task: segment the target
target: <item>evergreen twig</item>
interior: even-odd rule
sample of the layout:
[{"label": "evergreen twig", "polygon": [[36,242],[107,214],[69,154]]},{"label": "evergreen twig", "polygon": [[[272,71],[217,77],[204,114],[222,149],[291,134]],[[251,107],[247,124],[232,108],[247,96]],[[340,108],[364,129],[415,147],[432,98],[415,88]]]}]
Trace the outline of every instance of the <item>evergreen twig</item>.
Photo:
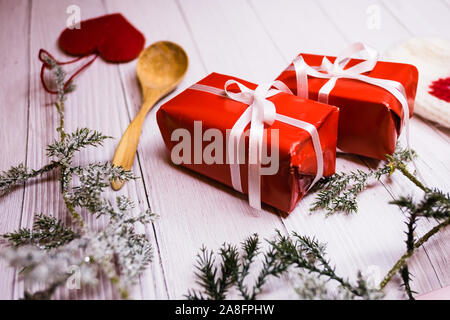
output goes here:
[{"label": "evergreen twig", "polygon": [[[407,150],[398,149],[393,155],[386,155],[387,162],[377,169],[367,172],[360,170],[348,173],[337,173],[331,177],[322,179],[316,188],[319,189],[316,200],[313,204],[312,210],[325,209],[328,215],[339,211],[349,213],[357,211],[357,196],[367,187],[371,179],[380,180],[383,176],[390,175],[396,170],[400,171],[405,177],[424,192],[424,198],[416,204],[411,197],[401,197],[389,203],[396,205],[406,213],[408,218],[406,236],[406,252],[394,265],[380,284],[380,288],[383,289],[395,274],[399,273],[403,281],[403,286],[407,295],[410,299],[414,299],[413,292],[410,285],[411,276],[407,264],[407,260],[414,252],[419,247],[433,235],[450,223],[450,204],[449,195],[437,189],[431,189],[427,187],[412,173],[406,168],[406,163],[411,160],[411,154],[415,157],[415,152],[411,153]],[[417,222],[421,217],[432,218],[439,220],[444,220],[439,225],[432,229],[423,237],[416,241],[414,234]]]},{"label": "evergreen twig", "polygon": [[[449,195],[435,189],[427,189],[423,199],[417,203],[414,202],[411,197],[401,197],[397,200],[389,202],[395,205],[407,212],[409,218],[407,236],[407,251],[394,265],[388,272],[379,287],[383,289],[397,272],[406,272],[401,270],[406,264],[408,259],[412,256],[416,249],[420,247],[434,235],[447,226],[450,225],[450,199]],[[416,221],[420,217],[433,218],[441,222],[431,229],[424,235],[417,240],[414,239],[414,233]],[[410,292],[406,293],[410,296]]]},{"label": "evergreen twig", "polygon": [[[51,66],[58,90],[58,100],[55,104],[60,119],[57,129],[60,137],[47,147],[47,156],[53,159],[49,164],[37,170],[29,170],[24,165],[20,165],[0,174],[0,195],[5,194],[15,186],[53,170],[58,169],[62,197],[67,210],[78,225],[73,228],[67,226],[57,219],[40,214],[36,216],[32,229],[21,228],[15,232],[2,235],[11,245],[0,252],[1,256],[13,267],[21,269],[21,278],[28,281],[47,284],[44,289],[33,293],[25,291],[25,299],[49,299],[57,287],[63,286],[71,276],[70,267],[77,267],[80,271],[80,285],[96,285],[99,270],[105,273],[118,290],[123,298],[127,298],[129,289],[137,280],[152,258],[152,248],[145,235],[136,233],[133,225],[137,223],[147,224],[152,222],[157,216],[148,210],[137,215],[132,214],[134,204],[130,199],[124,196],[117,197],[115,204],[103,198],[102,194],[111,181],[118,179],[126,181],[135,178],[130,172],[109,163],[93,163],[86,166],[74,166],[73,161],[75,153],[88,146],[97,147],[102,145],[103,141],[110,137],[86,128],[78,129],[72,133],[66,133],[64,126],[64,103],[66,93],[74,88],[72,84],[64,91],[65,72],[48,56],[47,64]],[[97,217],[105,216],[109,221],[103,230],[92,230],[83,224],[83,220],[76,209],[84,208]]]},{"label": "evergreen twig", "polygon": [[[350,213],[358,212],[357,196],[369,185],[372,180],[378,181],[384,176],[392,174],[395,168],[400,168],[397,164],[403,164],[411,160],[411,156],[408,150],[398,148],[392,156],[387,156],[388,162],[386,162],[380,167],[374,170],[368,171],[359,170],[348,172],[335,173],[333,176],[321,179],[313,189],[318,190],[316,198],[311,208],[312,211],[323,209],[327,210],[327,215],[339,212]],[[415,152],[412,152],[413,156],[415,156]]]},{"label": "evergreen twig", "polygon": [[[203,290],[189,290],[186,297],[193,300],[204,299],[221,300],[227,298],[227,294],[231,288],[236,288],[242,297],[247,300],[256,299],[262,292],[264,286],[270,277],[277,278],[286,273],[291,268],[309,273],[315,273],[319,277],[324,277],[329,280],[336,281],[340,286],[340,290],[344,291],[347,297],[365,299],[382,297],[379,291],[370,287],[359,273],[356,286],[336,274],[335,269],[325,257],[325,246],[316,240],[293,233],[293,239],[283,236],[278,230],[276,239],[268,241],[269,248],[263,252],[259,251],[259,236],[255,234],[246,239],[242,244],[243,255],[239,254],[237,248],[230,244],[224,244],[218,254],[222,262],[217,266],[214,253],[203,246],[197,260],[196,271],[197,283]],[[256,281],[250,290],[244,283],[249,273],[250,266],[256,257],[261,254],[264,262],[258,273]]]},{"label": "evergreen twig", "polygon": [[81,236],[80,234],[67,227],[60,221],[53,217],[47,216],[41,213],[35,216],[32,229],[21,228],[14,232],[5,234],[3,236],[11,245],[17,247],[27,245],[34,245],[47,250],[61,246]]},{"label": "evergreen twig", "polygon": [[250,268],[255,259],[258,254],[260,249],[259,237],[256,233],[246,239],[242,244],[242,248],[244,252],[242,260],[241,268],[238,269],[236,274],[237,282],[237,286],[241,296],[246,300],[252,300],[255,294],[254,291],[251,295],[247,287],[244,282],[249,274]]},{"label": "evergreen twig", "polygon": [[17,166],[13,166],[8,170],[0,173],[0,196],[4,195],[10,191],[13,187],[24,183],[30,179],[44,174],[53,170],[59,166],[59,162],[53,161],[47,165],[37,170],[30,170],[23,165],[22,163]]}]

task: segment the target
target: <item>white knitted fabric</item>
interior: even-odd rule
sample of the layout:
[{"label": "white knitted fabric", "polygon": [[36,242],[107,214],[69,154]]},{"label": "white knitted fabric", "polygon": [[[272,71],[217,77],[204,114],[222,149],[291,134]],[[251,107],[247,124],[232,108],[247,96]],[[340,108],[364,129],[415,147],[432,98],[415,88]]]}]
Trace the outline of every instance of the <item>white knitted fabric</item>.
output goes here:
[{"label": "white knitted fabric", "polygon": [[414,113],[433,121],[443,126],[450,128],[450,103],[429,94],[431,83],[441,78],[445,78],[450,77],[450,42],[442,39],[434,38],[413,38],[387,51],[384,57],[388,60],[412,64],[418,68],[419,72],[419,79],[417,92],[414,109]]}]

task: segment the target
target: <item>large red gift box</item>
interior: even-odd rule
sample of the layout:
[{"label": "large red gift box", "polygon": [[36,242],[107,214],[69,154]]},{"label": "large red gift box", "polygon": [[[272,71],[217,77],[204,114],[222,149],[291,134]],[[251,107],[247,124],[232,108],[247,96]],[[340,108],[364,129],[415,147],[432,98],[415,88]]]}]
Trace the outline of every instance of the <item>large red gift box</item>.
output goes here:
[{"label": "large red gift box", "polygon": [[[343,77],[338,79],[328,96],[328,103],[338,107],[340,111],[339,121],[338,140],[337,146],[341,151],[365,156],[378,159],[385,159],[385,154],[391,154],[395,151],[396,143],[402,129],[402,124],[404,116],[404,111],[400,102],[393,94],[378,86],[353,79]],[[413,115],[413,110],[418,78],[418,72],[415,66],[407,64],[378,61],[372,70],[362,74],[372,78],[392,80],[402,84],[405,90],[407,103],[409,107],[409,117]],[[292,64],[276,78],[284,83],[297,95],[296,73]],[[318,92],[328,80],[320,78],[308,76],[308,99],[318,100]],[[323,60],[324,55],[300,54],[308,65],[314,68],[320,66]],[[351,59],[344,68],[347,69],[363,61],[359,59]],[[334,63],[336,57],[326,56],[329,61]]]},{"label": "large red gift box", "polygon": [[[312,141],[310,134],[306,131],[277,120],[267,129],[265,141],[268,150],[271,150],[273,130],[278,129],[279,140],[278,144],[279,158],[279,169],[274,175],[261,175],[261,201],[285,212],[289,212],[293,210],[296,204],[304,195],[313,181],[317,171],[317,162]],[[157,121],[164,141],[172,158],[172,150],[181,140],[172,141],[172,135],[176,129],[186,129],[192,139],[212,128],[219,129],[224,137],[235,124],[238,119],[249,106],[226,96],[195,90],[192,86],[161,106],[157,113]],[[339,110],[332,106],[301,98],[280,91],[267,99],[275,105],[276,113],[307,122],[316,127],[323,153],[323,166],[324,176],[331,176],[335,170],[335,163],[338,119]],[[216,163],[208,164],[203,161],[195,163],[194,152],[191,152],[189,160],[179,164],[231,187],[230,165],[226,163],[226,154],[224,150],[222,163]],[[235,80],[253,90],[258,86],[254,84],[234,77],[216,73],[212,73],[195,84],[222,89],[228,80]],[[245,164],[240,164],[240,173],[243,193],[248,193],[248,135],[245,139]],[[212,142],[202,137],[200,147],[202,151]],[[238,86],[234,85],[229,88],[233,92],[239,92]],[[199,133],[199,121],[201,121],[201,132]]]}]

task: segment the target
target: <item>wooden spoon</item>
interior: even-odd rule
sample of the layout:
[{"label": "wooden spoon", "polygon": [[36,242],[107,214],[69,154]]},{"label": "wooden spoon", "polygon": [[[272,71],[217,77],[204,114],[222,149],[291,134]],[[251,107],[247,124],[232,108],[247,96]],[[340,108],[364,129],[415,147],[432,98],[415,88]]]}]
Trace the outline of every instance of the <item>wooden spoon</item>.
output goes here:
[{"label": "wooden spoon", "polygon": [[[178,45],[174,43],[166,41],[161,41],[153,44],[142,51],[138,59],[137,66],[137,75],[142,88],[143,102],[142,107],[123,135],[115,152],[112,162],[114,166],[120,166],[127,170],[131,170],[134,160],[144,120],[147,114],[156,103],[160,99],[175,89],[184,76],[188,68],[188,57],[184,50]],[[115,180],[110,183],[114,190],[119,190],[123,185],[125,181]]]}]

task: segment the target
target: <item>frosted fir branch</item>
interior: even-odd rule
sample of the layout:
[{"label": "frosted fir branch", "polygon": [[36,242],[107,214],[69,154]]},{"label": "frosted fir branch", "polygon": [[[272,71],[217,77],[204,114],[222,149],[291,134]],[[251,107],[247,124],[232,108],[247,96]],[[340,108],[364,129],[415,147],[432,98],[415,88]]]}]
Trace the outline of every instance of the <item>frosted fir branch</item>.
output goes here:
[{"label": "frosted fir branch", "polygon": [[[109,224],[103,231],[94,233],[90,236],[90,245],[87,252],[100,265],[102,269],[111,280],[115,284],[123,298],[128,298],[129,289],[136,284],[139,276],[147,267],[152,260],[152,247],[150,243],[143,234],[137,234],[134,230],[134,224],[138,222],[151,221],[156,217],[151,213],[147,212],[135,218],[133,218],[125,214],[117,214],[116,217],[120,216],[122,219],[111,219]],[[109,257],[113,258],[105,259]]]},{"label": "frosted fir branch", "polygon": [[61,102],[66,99],[66,94],[71,92],[75,90],[76,86],[72,82],[68,84],[66,88],[65,79],[67,75],[63,68],[51,57],[44,52],[41,53],[41,54],[44,61],[50,68],[51,73],[57,90],[58,100]]},{"label": "frosted fir branch", "polygon": [[[360,193],[366,189],[368,185],[374,181],[378,181],[385,176],[391,175],[395,170],[400,168],[399,164],[403,165],[411,160],[411,155],[408,150],[398,147],[395,153],[391,156],[389,156],[382,166],[374,170],[367,171],[359,170],[348,172],[335,173],[333,176],[324,178],[320,180],[313,190],[317,190],[316,198],[311,208],[311,211],[325,209],[328,215],[340,212],[349,213],[353,213],[358,211],[357,199]],[[411,153],[415,156],[415,152]]]},{"label": "frosted fir branch", "polygon": [[127,298],[130,288],[135,285],[139,276],[152,260],[152,246],[143,234],[136,233],[133,226],[137,223],[152,223],[157,216],[148,211],[134,217],[130,211],[133,203],[127,198],[123,196],[117,198],[113,213],[109,218],[107,226],[102,231],[94,231],[84,227],[81,234],[76,234],[69,229],[62,226],[62,222],[52,218],[38,215],[32,230],[21,229],[12,236],[5,235],[12,246],[0,251],[0,255],[13,267],[21,269],[21,278],[26,281],[46,284],[47,288],[36,295],[27,293],[28,298],[51,295],[57,287],[65,285],[66,281],[71,275],[70,270],[75,266],[79,268],[81,278],[80,283],[84,285],[95,285],[98,280],[98,270],[103,271],[115,285],[123,298]]},{"label": "frosted fir branch", "polygon": [[102,269],[118,288],[123,298],[128,298],[128,291],[136,282],[139,276],[145,269],[152,260],[152,247],[150,243],[146,238],[144,234],[135,233],[134,226],[137,223],[146,224],[152,222],[159,217],[148,210],[136,216],[131,215],[131,210],[135,206],[126,196],[121,196],[116,199],[116,210],[111,211],[109,217],[109,222],[105,229],[99,232],[89,233],[85,236],[89,239],[90,244],[87,250],[88,255],[94,259],[101,267]]},{"label": "frosted fir branch", "polygon": [[317,277],[308,273],[302,272],[298,272],[298,280],[299,284],[295,285],[295,290],[300,300],[339,300],[338,295],[331,293],[328,287],[328,282],[323,278]]},{"label": "frosted fir branch", "polygon": [[129,225],[129,224],[140,223],[143,225],[149,224],[159,219],[160,216],[148,209],[147,210],[136,215],[130,215],[131,211],[136,205],[127,197],[122,195],[116,198],[118,210],[114,212],[109,216],[112,221],[113,219],[117,223],[121,223]]},{"label": "frosted fir branch", "polygon": [[25,228],[21,228],[14,232],[5,234],[2,237],[7,240],[10,245],[17,247],[27,245],[33,245],[41,249],[45,249],[47,250],[61,246],[75,239],[80,237],[79,233],[75,232],[71,229],[65,226],[62,221],[55,219],[57,218],[47,216],[42,213],[38,215],[35,215],[32,229]]},{"label": "frosted fir branch", "polygon": [[42,52],[42,56],[45,63],[50,67],[53,80],[57,90],[57,94],[58,100],[55,104],[56,109],[58,113],[60,119],[59,125],[55,130],[60,133],[61,140],[65,140],[64,139],[66,135],[64,125],[64,114],[65,108],[64,103],[66,99],[66,94],[71,92],[75,90],[76,86],[71,82],[66,85],[65,80],[67,74],[61,66],[51,57],[44,52]]},{"label": "frosted fir branch", "polygon": [[[30,283],[46,284],[44,289],[33,293],[25,291],[25,299],[49,299],[57,288],[63,286],[73,276],[72,267],[78,268],[81,277],[79,281],[81,285],[97,285],[99,272],[106,274],[124,298],[128,297],[128,291],[151,261],[152,257],[152,246],[144,235],[135,232],[134,227],[136,223],[148,224],[158,217],[149,210],[135,215],[133,202],[125,196],[118,197],[114,203],[101,197],[111,180],[129,180],[135,178],[132,173],[116,167],[109,163],[95,163],[84,166],[74,166],[72,162],[75,153],[88,146],[99,147],[109,137],[99,132],[85,128],[79,129],[72,133],[66,134],[64,127],[64,110],[65,94],[71,90],[64,89],[65,72],[54,60],[46,55],[45,60],[51,68],[58,94],[58,100],[55,104],[60,120],[57,130],[61,137],[47,147],[47,156],[55,159],[48,165],[38,170],[30,170],[20,165],[0,174],[0,194],[8,191],[14,186],[54,169],[58,169],[62,197],[68,211],[78,224],[74,229],[53,218],[42,215],[36,216],[32,229],[23,228],[3,236],[11,245],[0,252],[0,256],[12,266],[21,269],[21,279]],[[105,216],[108,222],[103,231],[92,230],[83,224],[83,220],[76,209],[85,208],[95,216]]]},{"label": "frosted fir branch", "polygon": [[131,180],[136,178],[132,172],[126,170],[121,167],[115,167],[112,163],[108,162],[99,162],[97,163],[92,163],[86,166],[78,166],[72,167],[70,173],[79,177],[80,181],[80,188],[95,189],[102,191],[108,186],[111,179],[119,179],[127,181]]},{"label": "frosted fir branch", "polygon": [[[110,181],[118,179],[125,181],[135,179],[134,175],[129,171],[125,171],[123,168],[114,166],[110,163],[106,162],[107,163],[95,163],[82,167],[82,166],[70,168],[70,176],[78,176],[79,184],[67,191],[66,196],[67,199],[74,208],[85,208],[94,215],[99,216],[107,214],[111,215],[114,211],[111,203],[107,200],[102,198],[102,194],[105,190],[110,185]],[[122,201],[119,205],[123,205]]]},{"label": "frosted fir branch", "polygon": [[53,170],[58,167],[59,163],[54,160],[47,165],[37,170],[29,170],[25,165],[21,164],[12,167],[8,170],[0,173],[0,196],[2,196],[9,192],[14,187],[22,184],[28,181],[28,180],[44,174]]},{"label": "frosted fir branch", "polygon": [[383,292],[369,284],[369,281],[359,272],[357,273],[356,282],[353,286],[357,287],[360,295],[356,295],[343,286],[339,285],[335,287],[331,287],[329,281],[323,277],[319,277],[307,272],[300,272],[297,279],[298,285],[296,285],[295,290],[300,300],[376,300],[383,299],[385,295]]},{"label": "frosted fir branch", "polygon": [[67,197],[68,188],[72,179],[71,170],[72,160],[74,153],[87,146],[101,146],[104,140],[109,137],[103,135],[98,132],[85,128],[76,130],[73,134],[67,134],[64,127],[65,117],[65,106],[66,94],[74,89],[72,82],[66,87],[65,80],[66,74],[62,67],[51,57],[43,52],[43,58],[46,64],[50,67],[57,90],[58,101],[54,103],[59,116],[59,125],[55,130],[60,133],[60,138],[47,147],[47,156],[50,158],[54,156],[58,157],[60,176],[60,180],[62,197],[68,211],[74,220],[81,226],[85,223]]},{"label": "frosted fir branch", "polygon": [[[72,166],[72,159],[74,154],[83,148],[89,146],[97,147],[102,145],[103,141],[109,137],[90,129],[84,128],[78,129],[72,133],[66,134],[65,138],[55,142],[47,147],[47,153],[48,157],[56,156],[58,160],[54,161],[38,170],[30,170],[21,164],[8,170],[0,174],[0,196],[5,194],[10,191],[13,187],[21,184],[32,178],[36,177],[58,168],[59,170],[62,193],[65,204],[74,219],[78,221],[82,224],[81,218],[74,208],[79,207],[84,207],[88,208],[90,212],[96,212],[108,210],[108,203],[100,199],[100,195],[109,184],[110,181],[116,179],[127,181],[135,178],[133,174],[109,163],[97,163],[91,164],[85,167]],[[73,192],[69,192],[69,186],[75,174],[79,177],[82,185],[73,187]]]},{"label": "frosted fir branch", "polygon": [[[125,181],[134,178],[132,174],[120,168],[115,168],[110,164],[93,164],[85,168],[77,167],[72,167],[72,159],[75,153],[86,147],[91,146],[97,147],[102,145],[103,141],[109,137],[104,135],[99,132],[85,128],[79,129],[72,133],[64,134],[64,139],[62,138],[47,146],[47,157],[57,157],[57,161],[53,160],[47,165],[37,170],[27,168],[22,164],[11,168],[7,171],[0,173],[0,196],[6,194],[15,186],[22,184],[30,179],[41,175],[58,168],[60,172],[60,179],[62,192],[64,201],[69,211],[73,217],[81,222],[81,218],[75,210],[67,196],[70,183],[74,174],[78,174],[81,176],[95,177],[94,181],[99,181],[99,177],[103,180],[96,190],[100,188],[102,191],[108,184],[110,179],[114,179],[118,178]],[[94,185],[92,182],[90,191]]]},{"label": "frosted fir branch", "polygon": [[[9,247],[0,251],[0,256],[11,266],[20,270],[20,279],[30,283],[37,283],[44,284],[46,288],[50,288],[57,284],[62,286],[70,275],[70,270],[72,266],[80,267],[85,264],[84,272],[80,273],[81,277],[81,284],[97,284],[97,270],[91,270],[96,266],[85,263],[87,259],[82,253],[87,247],[88,243],[86,239],[80,238],[58,247],[47,250],[44,250],[36,246],[30,245],[15,247]],[[89,268],[92,272],[87,272]]]},{"label": "frosted fir branch", "polygon": [[104,135],[97,131],[86,128],[81,128],[72,133],[66,135],[64,140],[55,140],[55,142],[47,146],[47,156],[50,157],[56,156],[58,159],[63,160],[67,162],[72,158],[75,152],[80,151],[80,149],[90,146],[98,147],[103,145],[103,141],[112,137]]}]

